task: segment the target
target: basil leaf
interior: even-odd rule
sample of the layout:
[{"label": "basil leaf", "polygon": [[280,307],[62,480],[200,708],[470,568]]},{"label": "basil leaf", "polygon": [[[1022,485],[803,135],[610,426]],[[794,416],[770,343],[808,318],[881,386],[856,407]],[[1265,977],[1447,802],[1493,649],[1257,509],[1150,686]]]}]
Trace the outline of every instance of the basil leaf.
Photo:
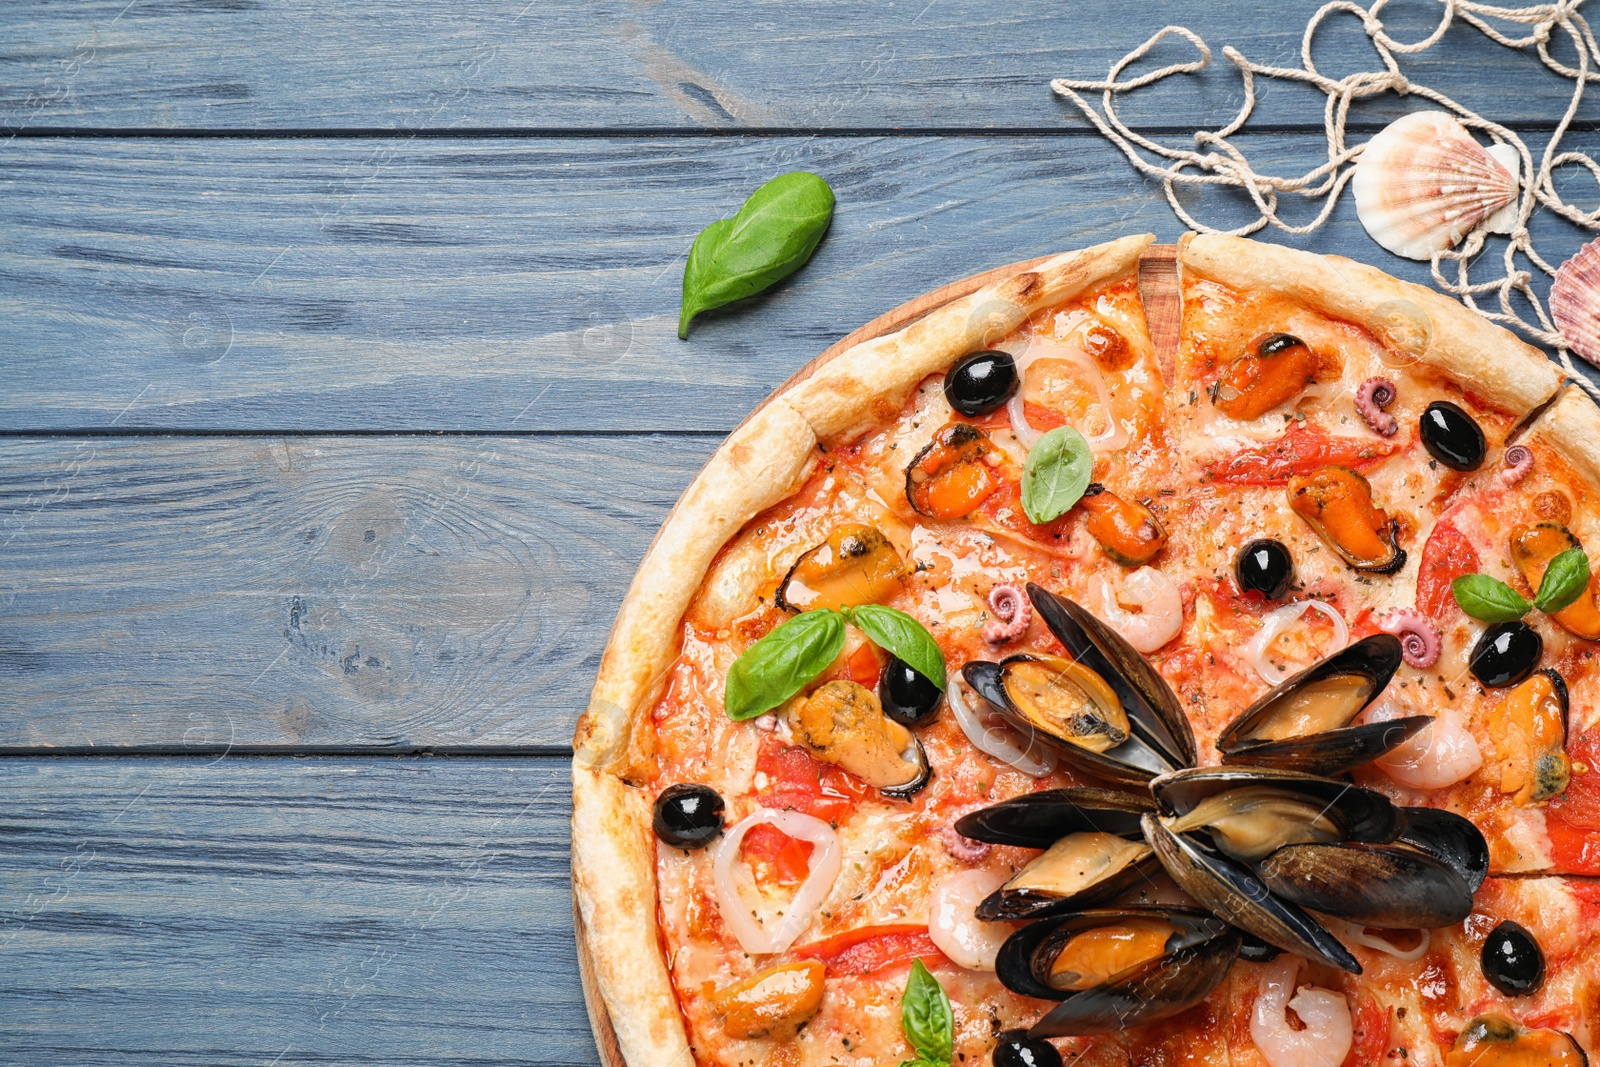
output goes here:
[{"label": "basil leaf", "polygon": [[902,1000],[902,1025],[908,1041],[917,1052],[919,1060],[927,1061],[932,1065],[948,1065],[952,1061],[954,1021],[949,1001],[942,987],[919,959],[914,961]]},{"label": "basil leaf", "polygon": [[946,671],[943,655],[930,633],[914,617],[884,605],[867,604],[846,612],[852,621],[877,645],[909,665],[942,691],[946,683]]},{"label": "basil leaf", "polygon": [[842,650],[846,638],[844,618],[835,611],[823,609],[803,613],[790,619],[747,648],[730,668],[726,679],[724,705],[726,714],[737,722],[752,718],[782,704],[825,670]]},{"label": "basil leaf", "polygon": [[691,320],[700,313],[761,292],[803,266],[811,256],[831,222],[835,198],[826,182],[814,174],[796,171],[775,177],[753,193],[733,218],[714,221],[694,240],[685,269],[678,336],[686,340]]},{"label": "basil leaf", "polygon": [[1022,504],[1028,520],[1036,525],[1048,522],[1064,514],[1079,501],[1090,481],[1093,459],[1089,445],[1080,433],[1071,427],[1062,426],[1045,433],[1028,453],[1021,482]]},{"label": "basil leaf", "polygon": [[1459,577],[1452,582],[1452,593],[1459,607],[1471,617],[1488,622],[1508,622],[1523,617],[1533,606],[1508,585],[1487,575],[1470,574]]},{"label": "basil leaf", "polygon": [[1588,586],[1590,575],[1589,561],[1581,548],[1572,548],[1562,552],[1552,559],[1543,576],[1533,605],[1542,612],[1551,613],[1557,612],[1575,602]]}]

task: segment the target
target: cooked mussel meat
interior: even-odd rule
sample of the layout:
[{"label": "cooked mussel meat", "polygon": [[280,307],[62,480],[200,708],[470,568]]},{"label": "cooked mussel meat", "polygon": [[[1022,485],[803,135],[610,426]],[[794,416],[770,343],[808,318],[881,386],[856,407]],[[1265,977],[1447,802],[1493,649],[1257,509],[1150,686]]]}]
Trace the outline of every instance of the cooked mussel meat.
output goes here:
[{"label": "cooked mussel meat", "polygon": [[897,591],[908,570],[898,551],[879,529],[868,524],[847,523],[834,528],[823,542],[803,554],[790,569],[775,593],[777,605],[782,609],[796,611],[850,607],[879,602]]},{"label": "cooked mussel meat", "polygon": [[1289,477],[1288,496],[1290,506],[1334,552],[1353,568],[1370,573],[1389,574],[1399,570],[1405,563],[1406,553],[1399,545],[1399,524],[1374,502],[1370,482],[1358,472],[1345,466],[1330,465],[1319,468],[1308,475]]},{"label": "cooked mussel meat", "polygon": [[1122,837],[1137,838],[1142,837],[1141,816],[1156,809],[1155,802],[1146,795],[1094,788],[1062,788],[1025,794],[966,814],[955,822],[955,829],[965,837],[994,844],[1044,849],[1070,834],[1090,832],[1114,834]]},{"label": "cooked mussel meat", "polygon": [[1081,663],[1061,657],[1039,654],[1025,654],[1011,657],[1001,663],[1000,682],[1010,707],[1022,718],[1023,724],[1092,752],[1102,753],[1125,742],[1130,736],[1128,718],[1114,690],[1104,678]]},{"label": "cooked mussel meat", "polygon": [[1434,808],[1406,807],[1400,809],[1401,825],[1397,840],[1425,852],[1446,863],[1465,880],[1474,893],[1486,879],[1490,864],[1490,855],[1487,843],[1481,831],[1470,821],[1452,812]]},{"label": "cooked mussel meat", "polygon": [[1445,1067],[1587,1067],[1587,1056],[1570,1035],[1551,1029],[1526,1029],[1506,1017],[1492,1014],[1474,1018],[1458,1035],[1452,1049],[1444,1058]]},{"label": "cooked mussel meat", "polygon": [[1383,691],[1402,661],[1401,641],[1388,634],[1375,634],[1354,643],[1285,681],[1252,704],[1223,731],[1216,743],[1225,763],[1279,768],[1319,775],[1339,774],[1391,751],[1433,720],[1429,716],[1419,716],[1355,726],[1349,724]]},{"label": "cooked mussel meat", "polygon": [[1191,769],[1170,774],[1152,783],[1152,790],[1164,816],[1163,822],[1172,833],[1206,833],[1215,849],[1237,860],[1253,864],[1287,845],[1346,841],[1387,842],[1394,839],[1400,828],[1400,815],[1390,800],[1377,792],[1338,781],[1290,771],[1220,767]]},{"label": "cooked mussel meat", "polygon": [[1568,690],[1560,674],[1550,668],[1535,672],[1505,696],[1491,714],[1489,729],[1499,755],[1500,792],[1512,795],[1517,806],[1541,805],[1565,792],[1571,778],[1571,762],[1565,751],[1569,708]]},{"label": "cooked mussel meat", "polygon": [[1108,832],[1076,832],[1061,838],[976,907],[976,917],[986,921],[1013,921],[1058,914],[1104,902],[1148,876],[1156,865],[1152,851],[1142,839],[1131,840]]},{"label": "cooked mussel meat", "polygon": [[936,431],[931,443],[915,456],[906,471],[906,494],[911,507],[920,514],[944,520],[961,518],[976,510],[1000,485],[1002,480],[993,465],[1000,461],[1000,454],[984,432],[968,423],[953,422]]},{"label": "cooked mussel meat", "polygon": [[795,739],[819,761],[833,764],[892,797],[905,798],[920,790],[931,777],[931,768],[920,740],[903,726],[886,717],[875,693],[854,681],[839,679],[827,682],[803,700],[790,706],[787,717]]},{"label": "cooked mussel meat", "polygon": [[[1510,553],[1513,561],[1531,590],[1538,592],[1546,570],[1556,556],[1571,549],[1581,549],[1581,542],[1564,526],[1554,521],[1516,527],[1511,536]],[[1600,588],[1600,568],[1591,573],[1589,586],[1569,605],[1551,614],[1551,618],[1569,632],[1588,640],[1600,640],[1600,602],[1596,601]]]},{"label": "cooked mussel meat", "polygon": [[1098,483],[1089,483],[1079,503],[1087,515],[1086,528],[1112,560],[1126,567],[1142,566],[1157,554],[1165,544],[1167,535],[1162,525],[1149,508],[1137,502],[1125,500]]},{"label": "cooked mussel meat", "polygon": [[1362,925],[1383,928],[1434,928],[1458,924],[1472,912],[1473,892],[1464,879],[1443,862],[1426,853],[1401,845],[1343,843],[1290,845],[1275,851],[1255,866],[1263,883],[1278,897],[1302,907],[1333,914]]},{"label": "cooked mussel meat", "polygon": [[1168,1017],[1199,1002],[1221,982],[1238,950],[1240,933],[1202,910],[1182,908],[1127,907],[1082,912],[1026,925],[1003,944],[997,959],[997,972],[1003,984],[1019,994],[1062,1002],[1029,1031],[1032,1037],[1051,1037],[1107,1032]]},{"label": "cooked mussel meat", "polygon": [[1318,358],[1301,339],[1285,333],[1269,333],[1256,338],[1245,353],[1236,358],[1218,379],[1211,391],[1212,402],[1224,414],[1231,418],[1242,420],[1254,419],[1295,397],[1314,381],[1319,368]]}]

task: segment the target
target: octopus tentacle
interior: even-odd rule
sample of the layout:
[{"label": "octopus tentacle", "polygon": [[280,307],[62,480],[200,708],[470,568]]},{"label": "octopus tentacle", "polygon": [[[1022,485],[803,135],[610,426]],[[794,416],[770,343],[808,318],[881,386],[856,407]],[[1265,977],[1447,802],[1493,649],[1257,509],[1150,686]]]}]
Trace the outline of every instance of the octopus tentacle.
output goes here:
[{"label": "octopus tentacle", "polygon": [[1387,378],[1373,377],[1364,381],[1357,391],[1355,403],[1358,412],[1371,429],[1383,436],[1393,436],[1398,430],[1397,420],[1383,410],[1393,403],[1397,395],[1395,384]]},{"label": "octopus tentacle", "polygon": [[1514,486],[1529,474],[1534,466],[1534,457],[1531,449],[1522,445],[1508,447],[1504,454],[1504,466],[1499,475],[1501,483],[1506,487]]},{"label": "octopus tentacle", "polygon": [[992,645],[1000,645],[1020,638],[1025,634],[1032,620],[1032,608],[1025,594],[1016,585],[1002,584],[991,588],[988,599],[988,604],[996,619],[985,626],[982,633],[984,640]]},{"label": "octopus tentacle", "polygon": [[1441,650],[1441,633],[1430,618],[1415,608],[1396,608],[1387,613],[1379,623],[1379,629],[1401,639],[1403,660],[1407,665],[1421,669],[1430,668],[1438,662]]}]

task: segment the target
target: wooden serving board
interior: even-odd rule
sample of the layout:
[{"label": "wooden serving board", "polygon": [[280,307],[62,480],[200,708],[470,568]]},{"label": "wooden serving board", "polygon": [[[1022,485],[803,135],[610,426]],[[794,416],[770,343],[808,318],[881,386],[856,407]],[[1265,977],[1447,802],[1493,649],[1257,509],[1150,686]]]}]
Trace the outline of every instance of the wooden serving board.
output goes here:
[{"label": "wooden serving board", "polygon": [[[1021,261],[966,277],[917,297],[876,318],[841,339],[799,369],[750,413],[745,422],[774,398],[811,375],[819,366],[855,345],[905,328],[933,311],[990,284],[1029,269],[1053,257],[1046,256]],[[1140,285],[1149,309],[1150,329],[1168,379],[1177,336],[1177,302],[1176,245],[1153,245],[1140,258]],[[579,969],[587,1011],[603,1067],[630,1067],[623,1058],[605,1005],[593,975],[593,964],[580,911],[574,898],[573,911]],[[670,512],[662,527],[671,520]]]}]

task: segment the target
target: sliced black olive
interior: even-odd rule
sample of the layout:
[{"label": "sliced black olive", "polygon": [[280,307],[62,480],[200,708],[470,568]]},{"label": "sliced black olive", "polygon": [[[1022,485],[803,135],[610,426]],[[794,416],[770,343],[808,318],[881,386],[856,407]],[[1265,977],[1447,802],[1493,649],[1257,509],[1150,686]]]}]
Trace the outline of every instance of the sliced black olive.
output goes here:
[{"label": "sliced black olive", "polygon": [[920,725],[931,719],[939,703],[942,693],[938,686],[898,658],[892,658],[881,674],[878,685],[878,696],[884,712],[891,720],[906,726]]},{"label": "sliced black olive", "polygon": [[1470,471],[1478,469],[1484,460],[1486,449],[1485,436],[1475,420],[1459,406],[1445,401],[1435,401],[1428,406],[1421,417],[1420,436],[1427,451],[1440,462],[1457,471]]},{"label": "sliced black olive", "polygon": [[993,1067],[1062,1067],[1062,1058],[1056,1048],[1044,1039],[1030,1038],[1025,1030],[1014,1029],[1001,1032],[992,1056]]},{"label": "sliced black olive", "polygon": [[1469,670],[1482,685],[1491,688],[1505,688],[1517,685],[1528,678],[1538,665],[1543,649],[1542,637],[1525,622],[1517,620],[1490,625],[1474,645],[1469,661]]},{"label": "sliced black olive", "polygon": [[1259,592],[1269,599],[1278,599],[1286,593],[1295,576],[1294,561],[1289,549],[1279,541],[1271,539],[1256,539],[1246,544],[1236,559],[1236,576],[1241,590]]},{"label": "sliced black olive", "polygon": [[699,849],[717,838],[723,831],[724,801],[716,791],[707,786],[694,784],[674,784],[663,791],[654,803],[653,828],[658,838],[670,846],[687,850]]},{"label": "sliced black olive", "polygon": [[1482,948],[1481,965],[1484,976],[1493,986],[1507,996],[1530,996],[1542,986],[1545,976],[1545,961],[1541,947],[1531,932],[1514,921],[1506,920],[1497,925],[1489,934]]},{"label": "sliced black olive", "polygon": [[952,409],[966,417],[979,417],[997,410],[1009,400],[1019,386],[1019,377],[1014,357],[1005,352],[989,350],[962,356],[947,372],[944,383],[945,396]]}]

